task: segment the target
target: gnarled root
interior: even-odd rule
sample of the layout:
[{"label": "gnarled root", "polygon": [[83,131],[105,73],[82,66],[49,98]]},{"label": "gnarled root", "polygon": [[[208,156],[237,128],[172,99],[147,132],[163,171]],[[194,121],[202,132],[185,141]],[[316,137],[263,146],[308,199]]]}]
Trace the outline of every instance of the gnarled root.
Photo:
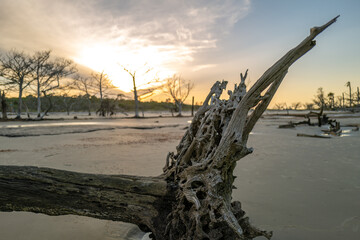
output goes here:
[{"label": "gnarled root", "polygon": [[297,46],[291,50],[265,72],[247,93],[245,83],[247,72],[241,75],[241,81],[239,86],[235,85],[234,90],[228,91],[229,97],[226,101],[219,98],[227,85],[226,81],[216,82],[212,88],[203,105],[196,114],[190,126],[177,148],[177,153],[169,153],[164,171],[164,176],[168,182],[178,186],[176,194],[177,201],[168,217],[169,222],[166,229],[166,236],[172,239],[252,239],[258,236],[263,236],[270,240],[272,233],[260,230],[252,226],[242,210],[239,202],[230,203],[234,179],[233,172],[237,161],[253,151],[246,146],[249,135],[258,119],[266,109],[288,71],[289,67],[298,59],[315,46],[314,38],[331,24],[336,21],[337,17],[322,26],[311,29],[311,34]]}]

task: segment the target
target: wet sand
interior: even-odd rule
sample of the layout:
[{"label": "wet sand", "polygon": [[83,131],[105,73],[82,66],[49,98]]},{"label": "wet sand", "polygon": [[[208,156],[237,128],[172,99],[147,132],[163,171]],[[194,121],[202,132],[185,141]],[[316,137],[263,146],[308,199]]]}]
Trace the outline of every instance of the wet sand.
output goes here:
[{"label": "wet sand", "polygon": [[[341,137],[334,137],[330,139],[321,139],[297,137],[296,133],[321,133],[318,127],[299,126],[295,129],[278,129],[278,125],[299,119],[288,117],[265,117],[259,121],[249,139],[248,146],[254,148],[254,153],[241,160],[235,170],[237,176],[233,198],[242,202],[243,207],[254,224],[262,228],[275,231],[273,239],[305,239],[336,240],[340,239],[355,240],[360,239],[360,132],[350,132]],[[180,140],[191,118],[152,118],[148,119],[133,119],[58,121],[44,122],[0,122],[0,135],[11,134],[27,135],[22,137],[8,137],[0,136],[0,165],[29,165],[92,173],[115,174],[126,174],[152,176],[160,174],[168,151],[173,151]],[[0,213],[0,240],[86,239],[90,240],[141,239],[144,234],[131,224],[121,223],[76,216],[67,216],[51,217],[40,214],[18,212],[14,213]],[[339,119],[342,124],[360,124],[360,118]]]}]

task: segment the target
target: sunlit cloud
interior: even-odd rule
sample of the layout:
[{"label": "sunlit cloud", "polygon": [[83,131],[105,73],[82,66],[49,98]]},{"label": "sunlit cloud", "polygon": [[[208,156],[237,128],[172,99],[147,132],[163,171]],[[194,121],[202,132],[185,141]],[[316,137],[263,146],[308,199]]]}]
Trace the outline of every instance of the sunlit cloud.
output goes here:
[{"label": "sunlit cloud", "polygon": [[194,67],[193,67],[192,71],[194,72],[210,68],[216,67],[218,65],[214,64],[206,64],[202,65],[198,65]]},{"label": "sunlit cloud", "polygon": [[[124,1],[108,0],[99,1],[93,0],[65,0],[59,1],[37,0],[2,0],[0,12],[0,43],[3,48],[18,48],[30,51],[48,49],[53,49],[56,54],[72,58],[78,63],[97,71],[105,71],[120,89],[128,92],[131,88],[131,77],[119,66],[123,65],[133,70],[141,68],[146,62],[149,67],[154,68],[153,75],[149,74],[139,77],[138,82],[146,82],[155,76],[165,78],[177,72],[178,67],[191,64],[194,60],[196,53],[209,49],[216,48],[217,41],[229,32],[234,24],[247,14],[251,5],[249,0],[207,1],[161,1],[131,0]],[[194,72],[212,65],[203,65],[191,67]]]}]

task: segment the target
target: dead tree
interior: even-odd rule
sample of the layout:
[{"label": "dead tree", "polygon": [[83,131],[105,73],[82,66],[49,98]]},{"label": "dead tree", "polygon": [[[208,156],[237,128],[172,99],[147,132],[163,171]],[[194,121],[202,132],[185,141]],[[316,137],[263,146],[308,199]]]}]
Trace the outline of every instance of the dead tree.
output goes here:
[{"label": "dead tree", "polygon": [[104,94],[110,94],[108,93],[112,90],[116,88],[115,87],[112,82],[112,81],[107,74],[103,71],[102,72],[94,73],[91,74],[92,78],[93,85],[99,94],[100,96],[100,104],[99,108],[96,112],[97,115],[99,112],[99,116],[105,116],[106,108],[107,103],[102,103],[107,100],[103,98],[108,96]]},{"label": "dead tree", "polygon": [[43,117],[48,115],[49,111],[52,109],[53,105],[53,103],[51,97],[52,97],[51,95],[47,95],[47,92],[45,91],[43,91],[44,98],[48,100],[48,106],[46,110],[44,112],[40,117],[40,119],[43,119]]},{"label": "dead tree", "polygon": [[91,73],[92,83],[90,83],[90,86],[96,89],[97,93],[99,93],[100,98],[100,102],[102,102],[105,95],[109,93],[109,91],[113,90],[115,87],[113,84],[112,80],[109,77],[104,71],[100,72],[95,72]]},{"label": "dead tree", "polygon": [[[132,70],[131,70],[123,66],[121,66],[124,71],[125,71],[131,76],[133,84],[133,88],[132,90],[134,95],[135,111],[135,118],[139,118],[139,111],[141,98],[142,99],[149,97],[154,94],[154,92],[160,88],[159,83],[159,79],[156,77],[152,80],[141,86],[140,87],[136,81],[136,79],[137,73],[142,69]],[[152,68],[148,68],[143,72],[143,76],[144,75],[152,71]],[[146,63],[144,67],[147,65]],[[144,116],[144,111],[143,114]]]},{"label": "dead tree", "polygon": [[[48,97],[48,93],[56,89],[59,89],[61,84],[60,83],[61,80],[77,71],[72,61],[67,59],[58,58],[54,60],[51,59],[51,51],[43,51],[41,52],[36,52],[32,58],[33,71],[32,72],[32,77],[35,83],[37,98],[37,119],[42,119],[46,116],[47,112],[51,109],[52,105],[51,99]],[[41,113],[41,95],[48,99],[50,108],[46,109],[44,113]]]},{"label": "dead tree", "polygon": [[178,116],[182,116],[182,107],[183,105],[194,85],[191,81],[186,81],[179,75],[174,74],[173,77],[169,78],[166,80],[165,89],[165,93],[167,93],[173,100],[177,109],[178,109]]},{"label": "dead tree", "polygon": [[349,81],[346,83],[346,85],[349,89],[349,108],[353,107],[352,106],[352,99],[353,101],[352,97],[351,84]]},{"label": "dead tree", "polygon": [[328,102],[330,110],[333,110],[335,107],[335,94],[333,92],[329,92],[327,96],[328,96]]},{"label": "dead tree", "polygon": [[23,52],[15,51],[17,50],[12,50],[0,58],[0,76],[4,82],[3,86],[4,85],[8,87],[13,87],[18,89],[18,103],[16,120],[21,118],[22,104],[22,96],[25,89],[32,83],[31,74],[33,70],[32,62],[31,57]]},{"label": "dead tree", "polygon": [[71,84],[71,89],[75,89],[83,93],[83,99],[84,97],[87,101],[88,105],[88,115],[91,116],[91,96],[95,94],[93,87],[94,83],[94,78],[81,76],[79,75],[75,75]]},{"label": "dead tree", "polygon": [[101,105],[99,109],[95,112],[100,116],[104,116],[103,117],[107,116],[111,115],[110,116],[114,115],[115,111],[115,100],[109,99],[110,98],[106,98],[101,101]]},{"label": "dead tree", "polygon": [[177,152],[168,154],[163,174],[157,177],[145,177],[118,175],[103,175],[78,173],[44,168],[8,166],[0,166],[0,211],[28,211],[54,215],[72,214],[137,224],[144,231],[151,231],[154,240],[174,239],[252,239],[258,236],[264,236],[270,240],[272,234],[258,229],[252,226],[241,207],[240,202],[232,202],[232,192],[234,180],[233,172],[236,162],[253,151],[247,144],[248,137],[258,119],[266,109],[290,67],[294,62],[315,46],[314,38],[326,28],[336,21],[337,17],[322,26],[312,28],[309,36],[266,71],[243,97],[222,100],[218,97],[211,99],[227,82],[215,82],[203,105],[197,112],[191,124],[177,148]]},{"label": "dead tree", "polygon": [[2,115],[2,119],[6,120],[7,118],[7,106],[5,94],[5,91],[1,91],[3,92],[0,91],[0,98],[1,105]]},{"label": "dead tree", "polygon": [[316,95],[314,100],[313,101],[319,108],[320,109],[324,108],[325,107],[326,109],[325,95],[322,87],[319,87],[317,91],[317,95]]},{"label": "dead tree", "polygon": [[[318,122],[318,126],[320,127],[325,124],[327,124],[327,122],[322,121],[324,114],[323,115],[324,105],[321,105],[321,107],[319,113],[318,112],[310,111],[307,115],[306,113],[305,118],[307,118],[309,123],[309,125],[311,125],[310,122],[310,117],[315,116],[317,118]],[[325,116],[326,118],[326,115]]]},{"label": "dead tree", "polygon": [[292,105],[291,105],[293,110],[298,110],[300,108],[301,104],[301,102],[294,102],[296,103],[292,103]]},{"label": "dead tree", "polygon": [[61,95],[62,101],[65,108],[68,116],[70,115],[70,112],[74,105],[77,104],[77,100],[79,100],[75,97],[77,96],[69,96],[69,94],[67,93],[65,93]]}]

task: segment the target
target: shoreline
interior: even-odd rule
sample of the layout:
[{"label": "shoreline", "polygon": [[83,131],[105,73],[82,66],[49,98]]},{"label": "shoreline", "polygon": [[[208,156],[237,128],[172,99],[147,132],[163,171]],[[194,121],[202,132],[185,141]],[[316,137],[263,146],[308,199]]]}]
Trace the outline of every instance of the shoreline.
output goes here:
[{"label": "shoreline", "polygon": [[[279,124],[299,119],[295,117],[264,117],[258,122],[249,138],[248,146],[254,148],[254,152],[237,163],[234,173],[237,177],[234,184],[238,188],[233,190],[233,201],[239,200],[254,224],[263,229],[275,231],[273,240],[290,239],[313,239],[323,240],[356,239],[360,232],[360,204],[353,199],[360,199],[360,177],[359,173],[360,131],[324,139],[297,137],[296,133],[312,134],[321,132],[321,128],[314,126],[298,126],[294,129],[278,129]],[[147,176],[157,176],[161,174],[168,152],[175,151],[177,145],[185,132],[184,128],[190,124],[191,116],[182,118],[150,118],[138,120],[132,118],[107,120],[101,118],[92,120],[96,127],[159,125],[180,125],[173,127],[155,128],[151,129],[117,128],[110,130],[57,135],[46,135],[12,138],[0,137],[0,165],[38,166],[79,172],[114,175],[119,174]],[[4,239],[35,240],[85,239],[90,240],[138,240],[142,238],[124,238],[130,230],[125,223],[70,216],[51,217],[39,214],[18,212],[0,213],[0,231]],[[3,125],[15,125],[13,129],[23,133],[30,130],[34,133],[53,133],[57,131],[85,129],[80,120],[67,121],[58,121],[59,125],[72,122],[76,125],[69,127],[48,127],[57,121],[24,122],[0,122],[0,132],[6,130]],[[360,124],[359,118],[344,118],[340,124]],[[29,125],[29,127],[17,127],[17,125]],[[92,123],[85,119],[83,123]]]}]

